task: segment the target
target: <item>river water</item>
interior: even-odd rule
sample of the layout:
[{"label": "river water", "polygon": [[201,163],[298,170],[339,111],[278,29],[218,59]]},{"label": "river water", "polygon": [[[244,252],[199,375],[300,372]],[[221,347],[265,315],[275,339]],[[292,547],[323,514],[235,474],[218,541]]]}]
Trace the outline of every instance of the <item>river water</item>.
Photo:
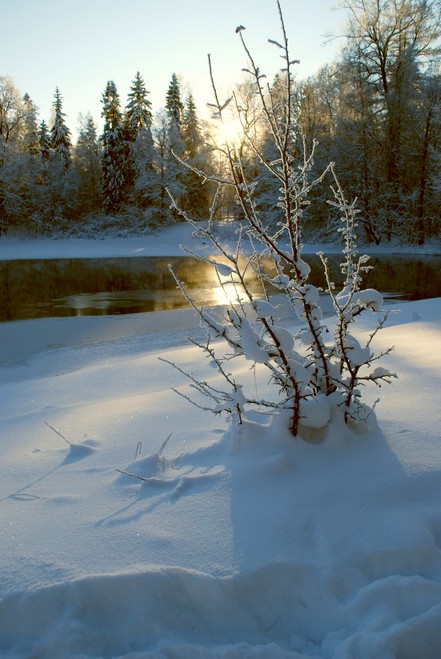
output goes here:
[{"label": "river water", "polygon": [[[226,300],[212,267],[189,257],[137,257],[133,258],[22,260],[0,262],[0,321],[20,320],[47,317],[126,314],[142,312],[170,310],[185,307],[188,303],[177,288],[168,268],[170,263],[178,278],[186,283],[189,292],[196,303],[208,306],[222,304]],[[389,298],[414,300],[426,298],[441,297],[441,256],[382,255],[372,257],[369,263],[374,268],[365,275],[365,287],[376,288]],[[324,286],[323,270],[317,256],[305,256],[311,267],[310,283],[319,286]],[[341,256],[331,256],[330,260],[336,285],[342,278],[338,266]],[[259,290],[259,282],[250,274],[249,286],[256,294]]]}]

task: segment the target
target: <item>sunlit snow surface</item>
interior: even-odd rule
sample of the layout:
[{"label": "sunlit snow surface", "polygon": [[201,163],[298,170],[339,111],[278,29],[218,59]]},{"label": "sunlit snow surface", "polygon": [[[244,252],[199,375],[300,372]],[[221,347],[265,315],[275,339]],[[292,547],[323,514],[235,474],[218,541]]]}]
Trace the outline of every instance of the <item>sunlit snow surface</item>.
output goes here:
[{"label": "sunlit snow surface", "polygon": [[[351,435],[336,420],[323,444],[310,444],[288,437],[275,423],[264,430],[251,422],[232,433],[223,420],[193,407],[170,391],[173,385],[187,392],[185,380],[157,357],[164,357],[210,381],[217,375],[185,337],[199,331],[190,311],[130,316],[27,321],[0,324],[0,588],[0,657],[53,659],[68,657],[244,658],[331,657],[338,659],[439,659],[441,652],[441,421],[439,394],[441,366],[441,300],[405,302],[377,338],[377,347],[395,346],[395,351],[380,364],[399,375],[395,384],[366,392],[367,401],[381,400],[377,408],[378,427],[363,435]],[[359,337],[370,330],[367,325],[358,329]]]}]

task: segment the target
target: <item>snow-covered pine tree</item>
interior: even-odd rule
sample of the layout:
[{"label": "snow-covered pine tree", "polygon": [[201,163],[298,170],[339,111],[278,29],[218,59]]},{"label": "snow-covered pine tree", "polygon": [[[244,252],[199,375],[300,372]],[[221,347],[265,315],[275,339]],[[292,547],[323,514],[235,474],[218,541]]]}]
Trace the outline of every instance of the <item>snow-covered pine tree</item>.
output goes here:
[{"label": "snow-covered pine tree", "polygon": [[[180,85],[176,74],[173,72],[166,96],[166,141],[164,153],[164,159],[165,179],[167,188],[173,195],[180,205],[185,206],[185,199],[186,193],[184,183],[186,173],[185,168],[176,157],[182,158],[185,146],[183,136],[183,120],[184,106],[181,99]],[[175,214],[174,219],[181,219],[179,214]]]},{"label": "snow-covered pine tree", "polygon": [[137,72],[128,97],[128,103],[125,110],[125,122],[127,138],[130,144],[130,156],[133,175],[132,187],[133,191],[133,201],[143,209],[147,224],[154,223],[157,219],[157,212],[159,188],[159,181],[155,166],[156,157],[152,131],[152,107],[144,81],[141,75]]},{"label": "snow-covered pine tree", "polygon": [[182,118],[184,110],[184,106],[181,99],[180,85],[176,74],[173,72],[166,96],[166,108],[169,121],[173,120],[181,133]]},{"label": "snow-covered pine tree", "polygon": [[80,212],[88,213],[99,210],[101,203],[101,166],[100,162],[101,154],[101,146],[98,137],[97,127],[93,118],[89,113],[83,119],[74,153],[74,165],[78,174],[79,182],[78,186],[79,208]]},{"label": "snow-covered pine tree", "polygon": [[39,152],[40,156],[43,161],[47,161],[50,157],[51,149],[51,144],[49,130],[44,118],[39,125],[38,134]]},{"label": "snow-covered pine tree", "polygon": [[103,132],[101,136],[102,145],[101,166],[101,185],[104,209],[109,214],[119,212],[125,200],[126,190],[127,146],[119,97],[115,83],[109,80],[102,97],[102,116],[104,120]]},{"label": "snow-covered pine tree", "polygon": [[[209,168],[209,150],[204,140],[202,132],[200,127],[193,95],[190,93],[187,97],[183,113],[182,130],[184,145],[184,161],[199,171]],[[185,209],[193,218],[207,219],[209,215],[209,209],[210,203],[208,186],[202,184],[201,178],[193,169],[189,168],[185,173],[185,177],[183,182],[186,190]]]},{"label": "snow-covered pine tree", "polygon": [[45,219],[50,213],[51,200],[49,165],[51,157],[51,141],[49,128],[43,118],[38,127],[38,152],[36,165],[35,169],[36,173],[32,197],[32,202],[29,209],[28,220],[35,232],[44,232],[46,223]]},{"label": "snow-covered pine tree", "polygon": [[133,82],[128,97],[128,101],[123,115],[124,137],[127,151],[126,156],[125,180],[126,188],[126,197],[129,200],[133,193],[137,178],[136,165],[136,157],[133,146],[137,139],[139,131],[151,124],[151,112],[150,108],[151,104],[147,97],[147,91],[142,77],[138,71]]},{"label": "snow-covered pine tree", "polygon": [[204,144],[202,135],[199,126],[196,106],[193,95],[190,93],[187,97],[183,113],[183,136],[185,147],[185,154],[187,158],[192,159],[196,158],[200,152]]},{"label": "snow-covered pine tree", "polygon": [[65,115],[62,110],[62,96],[57,86],[54,97],[54,119],[50,134],[50,140],[51,152],[44,175],[47,183],[47,198],[48,202],[40,216],[40,230],[47,233],[57,230],[64,229],[66,220],[72,220],[76,213],[77,193],[75,172],[70,169],[71,157],[71,142],[70,131],[65,122]]},{"label": "snow-covered pine tree", "polygon": [[23,96],[23,100],[26,111],[26,115],[24,121],[24,144],[25,150],[33,156],[37,156],[40,150],[39,146],[38,123],[38,109],[33,102],[29,95],[27,93]]},{"label": "snow-covered pine tree", "polygon": [[50,140],[52,153],[55,158],[59,158],[62,162],[65,170],[69,168],[71,156],[71,146],[70,131],[65,122],[65,115],[62,111],[62,98],[58,86],[55,92],[53,107],[54,107],[54,121],[50,133]]},{"label": "snow-covered pine tree", "polygon": [[159,112],[152,133],[154,142],[156,157],[156,164],[155,168],[157,173],[158,181],[158,192],[156,200],[158,209],[157,216],[159,224],[164,224],[168,222],[171,217],[169,198],[167,191],[167,158],[166,156],[168,147],[167,134],[167,124],[165,111]]},{"label": "snow-covered pine tree", "polygon": [[128,97],[128,102],[125,109],[125,125],[131,142],[135,141],[139,131],[151,128],[152,122],[152,105],[150,101],[147,97],[149,93],[146,88],[143,78],[139,72],[137,72],[133,81]]}]

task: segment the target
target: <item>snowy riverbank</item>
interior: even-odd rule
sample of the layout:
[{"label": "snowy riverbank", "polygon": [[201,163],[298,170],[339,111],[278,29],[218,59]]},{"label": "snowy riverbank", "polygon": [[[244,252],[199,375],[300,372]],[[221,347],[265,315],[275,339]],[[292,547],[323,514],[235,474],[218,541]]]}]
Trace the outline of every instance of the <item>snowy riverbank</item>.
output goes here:
[{"label": "snowy riverbank", "polygon": [[[139,237],[91,239],[79,238],[59,239],[55,240],[48,238],[32,239],[5,237],[0,238],[0,260],[71,258],[105,258],[151,256],[183,256],[181,245],[194,249],[199,253],[211,253],[211,247],[193,236],[194,230],[189,224],[182,223],[158,232]],[[372,253],[403,254],[411,253],[428,254],[441,254],[441,243],[434,243],[421,246],[382,245],[378,246],[360,247],[361,251]],[[341,252],[338,244],[329,244],[309,243],[304,245],[304,253],[315,254],[320,250],[330,254]],[[235,244],[234,225],[227,223],[218,226],[217,232],[223,239],[225,244]]]}]

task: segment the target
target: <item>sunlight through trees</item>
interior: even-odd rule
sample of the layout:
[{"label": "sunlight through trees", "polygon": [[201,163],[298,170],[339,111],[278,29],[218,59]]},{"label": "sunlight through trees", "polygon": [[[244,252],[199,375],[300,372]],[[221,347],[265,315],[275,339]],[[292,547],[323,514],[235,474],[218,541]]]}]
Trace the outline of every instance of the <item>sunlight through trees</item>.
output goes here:
[{"label": "sunlight through trees", "polygon": [[[217,219],[236,218],[238,203],[227,191],[215,197],[215,189],[195,174],[196,170],[216,171],[220,177],[225,167],[225,148],[234,146],[240,153],[244,174],[260,187],[255,206],[271,225],[276,215],[277,192],[261,164],[262,157],[271,158],[271,138],[262,125],[254,91],[244,82],[232,86],[229,106],[224,108],[222,124],[209,119],[197,108],[189,85],[173,72],[164,94],[164,107],[153,108],[143,76],[137,71],[132,82],[124,108],[113,80],[108,82],[103,97],[103,127],[100,136],[98,125],[82,124],[74,145],[62,106],[62,89],[55,89],[54,112],[50,124],[39,120],[38,111],[28,93],[22,94],[10,77],[0,77],[0,226],[2,231],[83,233],[108,230],[111,226],[126,232],[149,230],[164,223],[179,221],[168,201],[167,189],[195,219],[206,219],[214,202]],[[441,7],[436,0],[342,0],[341,6],[345,11],[344,46],[337,60],[329,63],[305,80],[297,79],[294,66],[290,105],[298,114],[299,134],[289,136],[296,153],[300,156],[303,139],[309,145],[319,141],[315,164],[318,171],[328,161],[335,161],[343,188],[357,198],[364,241],[377,244],[395,240],[421,244],[438,236],[441,229]],[[331,237],[336,229],[322,190],[318,188],[313,212],[309,212],[307,237],[323,239]],[[275,116],[286,107],[284,96],[286,71],[280,70],[271,81],[261,77],[262,88],[274,105]],[[251,135],[258,149],[249,148]],[[57,159],[62,172],[57,175]]]}]

